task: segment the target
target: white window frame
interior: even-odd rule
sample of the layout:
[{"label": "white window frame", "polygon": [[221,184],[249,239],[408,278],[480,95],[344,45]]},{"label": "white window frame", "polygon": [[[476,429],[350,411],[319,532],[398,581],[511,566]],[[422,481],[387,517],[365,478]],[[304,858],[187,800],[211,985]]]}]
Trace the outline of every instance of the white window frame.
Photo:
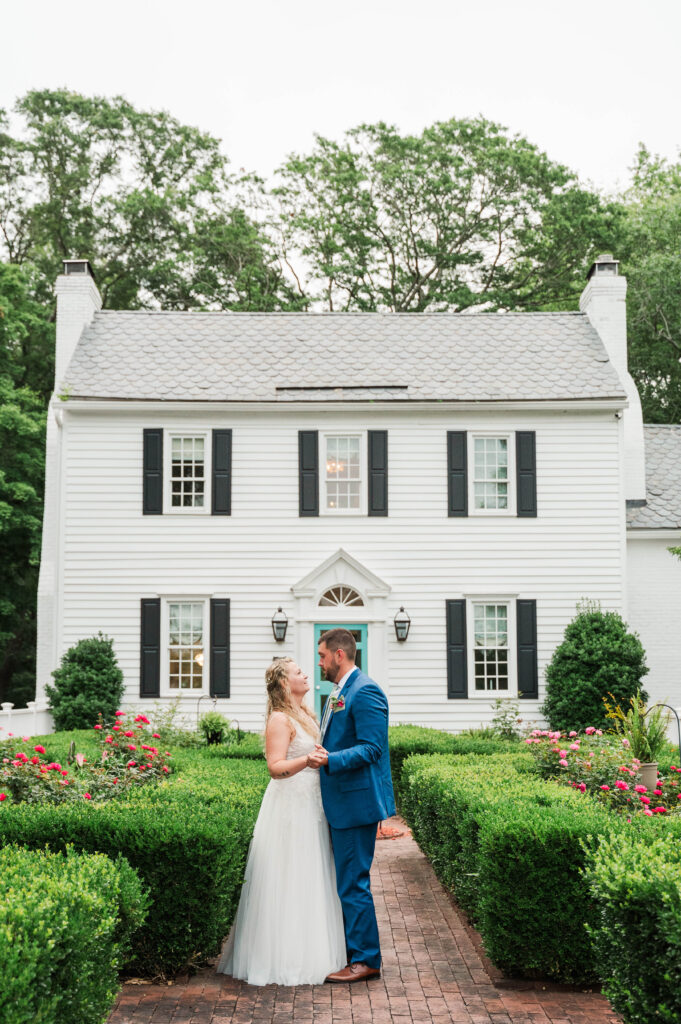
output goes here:
[{"label": "white window frame", "polygon": [[[516,470],[515,431],[497,431],[491,430],[485,430],[469,431],[468,438],[468,506],[470,516],[495,517],[512,517],[516,515]],[[508,509],[479,509],[475,507],[475,439],[491,439],[507,440],[508,462]]]},{"label": "white window frame", "polygon": [[[366,516],[368,503],[367,456],[367,430],[349,430],[339,429],[323,431],[321,435],[322,441],[320,456],[320,515],[337,516]],[[327,504],[327,485],[326,470],[328,443],[329,437],[350,437],[359,439],[360,470],[359,493],[359,507],[355,509],[328,509]]]},{"label": "white window frame", "polygon": [[[211,487],[212,475],[212,455],[211,434],[210,430],[195,430],[189,429],[165,429],[164,434],[164,479],[163,483],[164,503],[164,514],[171,515],[210,515],[212,499]],[[173,438],[202,438],[204,442],[204,503],[203,507],[194,506],[190,507],[172,507],[172,442]]]},{"label": "white window frame", "polygon": [[[468,699],[481,700],[491,703],[498,698],[518,699],[517,662],[517,642],[516,595],[500,594],[476,595],[466,597],[467,650],[468,684]],[[488,605],[490,604],[505,605],[507,609],[508,647],[508,690],[475,690],[475,633],[474,610],[476,605]]]},{"label": "white window frame", "polygon": [[[210,599],[203,595],[193,595],[180,594],[171,596],[164,596],[161,600],[161,619],[160,696],[178,698],[185,700],[196,700],[200,696],[209,694],[210,684],[209,680],[210,664]],[[193,689],[174,689],[170,687],[169,678],[169,666],[170,662],[169,651],[169,610],[172,603],[190,603],[203,605],[203,625],[204,659],[202,678],[202,687]]]}]

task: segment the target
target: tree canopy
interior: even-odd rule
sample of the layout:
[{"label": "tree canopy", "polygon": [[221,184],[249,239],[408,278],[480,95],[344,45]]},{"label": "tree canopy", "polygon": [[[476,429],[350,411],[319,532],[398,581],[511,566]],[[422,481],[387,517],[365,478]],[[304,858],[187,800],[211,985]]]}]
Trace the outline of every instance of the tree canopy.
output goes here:
[{"label": "tree canopy", "polygon": [[627,311],[630,370],[640,391],[645,421],[656,423],[681,422],[681,162],[671,163],[653,155],[641,145],[634,164],[632,186],[625,195],[619,253],[628,283]]},{"label": "tree canopy", "polygon": [[618,209],[578,183],[575,176],[522,137],[509,135],[501,126],[482,118],[438,122],[417,135],[401,135],[393,125],[364,124],[348,132],[341,143],[318,135],[311,153],[291,156],[279,170],[273,193],[280,203],[279,225],[282,252],[293,266],[298,253],[308,273],[301,289],[329,309],[342,310],[419,312],[427,309],[459,311],[473,306],[514,309],[574,308],[590,258],[613,241]]}]

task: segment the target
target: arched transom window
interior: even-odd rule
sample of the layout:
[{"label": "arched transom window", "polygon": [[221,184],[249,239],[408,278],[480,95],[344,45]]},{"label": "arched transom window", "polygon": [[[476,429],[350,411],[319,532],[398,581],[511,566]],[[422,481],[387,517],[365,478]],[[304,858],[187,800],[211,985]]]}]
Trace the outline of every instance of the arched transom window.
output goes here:
[{"label": "arched transom window", "polygon": [[319,602],[319,606],[362,606],[364,602],[359,594],[352,588],[343,584],[339,584],[328,589],[322,596]]}]

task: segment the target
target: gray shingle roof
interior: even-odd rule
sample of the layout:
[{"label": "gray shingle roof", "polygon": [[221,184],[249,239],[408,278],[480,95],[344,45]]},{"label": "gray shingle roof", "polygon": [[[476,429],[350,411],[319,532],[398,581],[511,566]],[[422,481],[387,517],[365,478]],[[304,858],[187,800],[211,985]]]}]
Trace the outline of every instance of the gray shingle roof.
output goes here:
[{"label": "gray shingle roof", "polygon": [[647,505],[627,509],[627,526],[633,529],[681,529],[681,425],[644,425]]},{"label": "gray shingle roof", "polygon": [[599,337],[583,313],[485,314],[354,314],[104,311],[98,313],[79,341],[64,380],[70,397],[121,399],[286,402],[320,400],[381,401],[420,400],[481,401],[622,398],[625,394]]}]

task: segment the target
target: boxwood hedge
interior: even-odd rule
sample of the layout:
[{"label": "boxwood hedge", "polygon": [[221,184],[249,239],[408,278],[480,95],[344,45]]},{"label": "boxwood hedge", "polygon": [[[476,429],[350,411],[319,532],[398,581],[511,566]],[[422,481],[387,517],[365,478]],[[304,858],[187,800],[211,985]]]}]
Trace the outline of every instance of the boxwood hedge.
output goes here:
[{"label": "boxwood hedge", "polygon": [[663,1024],[677,1024],[681,1019],[681,819],[664,820],[658,819],[653,822],[639,820],[623,835],[602,841],[586,869],[586,881],[599,912],[589,929],[605,993],[626,1024],[648,1024],[653,1021]]},{"label": "boxwood hedge", "polygon": [[157,787],[144,787],[124,799],[95,805],[3,805],[0,817],[0,844],[19,843],[32,848],[47,846],[53,850],[64,850],[70,843],[78,851],[103,853],[113,858],[123,854],[149,889],[151,906],[146,923],[133,936],[130,968],[147,976],[164,977],[201,964],[214,955],[228,931],[237,906],[247,851],[263,792],[269,778],[265,764],[253,761],[192,761],[193,753],[178,753],[178,761],[186,757],[181,773]]},{"label": "boxwood hedge", "polygon": [[0,988],[0,1023],[5,1024],[100,1024],[114,1003],[119,986],[117,969],[126,962],[132,933],[141,925],[147,911],[148,900],[137,875],[125,860],[119,857],[115,863],[103,855],[78,855],[71,848],[62,854],[41,850],[28,850],[9,845],[0,850],[0,963],[3,967]]},{"label": "boxwood hedge", "polygon": [[494,755],[483,758],[459,757],[411,757],[404,763],[402,776],[403,810],[416,838],[445,885],[452,890],[480,931],[488,954],[494,963],[508,973],[530,977],[541,976],[567,982],[592,982],[597,976],[594,950],[584,925],[596,923],[596,909],[581,871],[599,836],[621,831],[625,824],[600,805],[561,785],[531,778],[528,755]]}]

